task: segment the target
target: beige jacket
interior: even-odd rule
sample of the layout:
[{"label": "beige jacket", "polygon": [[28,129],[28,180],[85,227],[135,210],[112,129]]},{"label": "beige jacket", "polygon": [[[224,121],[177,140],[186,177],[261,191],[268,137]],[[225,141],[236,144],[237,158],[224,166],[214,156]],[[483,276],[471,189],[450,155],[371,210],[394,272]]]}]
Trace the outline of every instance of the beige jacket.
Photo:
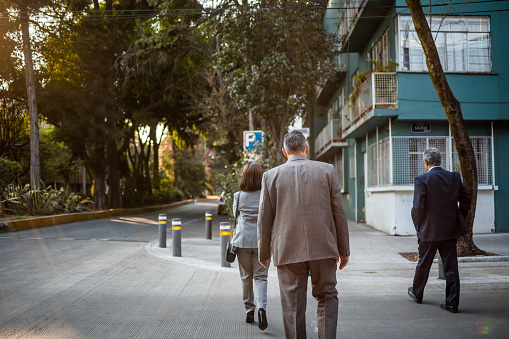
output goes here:
[{"label": "beige jacket", "polygon": [[340,184],[334,166],[330,164],[310,160],[303,156],[298,155],[290,158],[285,164],[270,170],[263,175],[258,222],[257,221],[259,258],[262,262],[270,259],[272,253],[274,265],[279,265],[344,256],[349,256],[349,237],[347,220],[341,193]]}]

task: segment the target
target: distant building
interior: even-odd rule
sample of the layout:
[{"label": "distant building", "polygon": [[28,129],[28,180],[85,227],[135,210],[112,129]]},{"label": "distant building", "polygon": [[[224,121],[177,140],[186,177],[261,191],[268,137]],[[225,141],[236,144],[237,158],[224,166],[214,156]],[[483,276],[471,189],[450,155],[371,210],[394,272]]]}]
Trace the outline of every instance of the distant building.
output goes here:
[{"label": "distant building", "polygon": [[[324,87],[319,89],[314,114],[308,118],[313,159],[334,164],[343,187],[343,195],[349,219],[363,222],[392,235],[416,234],[409,214],[412,204],[414,178],[425,171],[422,161],[422,152],[429,147],[436,147],[442,152],[442,168],[460,172],[460,166],[448,123],[428,73],[424,55],[405,1],[330,0],[325,17],[326,26],[342,37],[338,59],[342,71],[330,78]],[[453,92],[460,103],[477,160],[479,190],[474,233],[509,232],[509,153],[506,148],[509,143],[509,70],[508,58],[509,4],[505,2],[468,2],[463,6],[425,6],[425,14],[430,12],[429,21],[446,75]]]}]

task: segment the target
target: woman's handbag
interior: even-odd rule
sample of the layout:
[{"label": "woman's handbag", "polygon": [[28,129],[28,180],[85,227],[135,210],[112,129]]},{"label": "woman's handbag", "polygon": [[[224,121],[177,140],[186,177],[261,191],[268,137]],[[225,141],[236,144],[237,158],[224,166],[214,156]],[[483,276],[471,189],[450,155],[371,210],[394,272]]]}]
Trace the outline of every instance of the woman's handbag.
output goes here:
[{"label": "woman's handbag", "polygon": [[230,263],[234,262],[236,257],[236,252],[237,248],[234,246],[233,246],[231,242],[228,242],[226,248],[226,261]]},{"label": "woman's handbag", "polygon": [[[233,245],[231,240],[227,243],[226,250],[226,257],[225,257],[227,262],[231,263],[235,261],[237,248]],[[236,226],[238,214],[238,206],[240,202],[240,192],[239,195],[239,200],[237,204],[237,208],[235,212],[235,217],[234,232],[236,232]]]}]

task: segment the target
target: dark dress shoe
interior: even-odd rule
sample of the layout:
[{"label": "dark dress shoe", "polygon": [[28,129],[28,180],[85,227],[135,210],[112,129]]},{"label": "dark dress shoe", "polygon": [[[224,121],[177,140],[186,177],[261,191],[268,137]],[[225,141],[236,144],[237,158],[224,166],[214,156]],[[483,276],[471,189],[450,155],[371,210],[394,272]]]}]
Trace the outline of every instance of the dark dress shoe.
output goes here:
[{"label": "dark dress shoe", "polygon": [[422,299],[417,298],[414,293],[413,291],[413,287],[409,287],[408,290],[408,294],[416,303],[420,304],[422,303]]},{"label": "dark dress shoe", "polygon": [[249,311],[246,315],[246,323],[253,323],[254,321],[254,311]]},{"label": "dark dress shoe", "polygon": [[457,306],[453,306],[445,304],[441,304],[441,308],[444,310],[448,311],[452,313],[458,313],[458,308]]},{"label": "dark dress shoe", "polygon": [[265,309],[261,308],[258,311],[258,318],[259,324],[258,326],[260,330],[265,330],[268,326]]}]

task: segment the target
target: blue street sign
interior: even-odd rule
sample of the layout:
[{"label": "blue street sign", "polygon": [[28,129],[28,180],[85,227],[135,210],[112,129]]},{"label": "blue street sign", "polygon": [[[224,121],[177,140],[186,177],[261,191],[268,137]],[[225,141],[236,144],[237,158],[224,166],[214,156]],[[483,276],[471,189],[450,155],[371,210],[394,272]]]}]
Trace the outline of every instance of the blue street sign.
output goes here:
[{"label": "blue street sign", "polygon": [[257,144],[262,145],[263,141],[263,132],[261,131],[244,131],[244,149],[246,150],[250,150],[255,148]]}]

